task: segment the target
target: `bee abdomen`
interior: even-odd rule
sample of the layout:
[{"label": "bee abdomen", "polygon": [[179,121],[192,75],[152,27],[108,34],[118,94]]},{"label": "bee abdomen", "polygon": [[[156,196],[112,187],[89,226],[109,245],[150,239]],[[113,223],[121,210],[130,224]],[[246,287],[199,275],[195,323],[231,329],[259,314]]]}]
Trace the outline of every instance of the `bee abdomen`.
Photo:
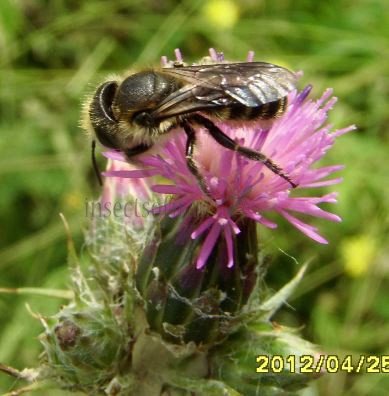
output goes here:
[{"label": "bee abdomen", "polygon": [[236,104],[238,105],[230,106],[225,108],[219,113],[219,117],[226,120],[247,120],[262,119],[266,120],[276,118],[283,114],[287,106],[287,97],[284,97],[279,100],[263,104],[257,107],[249,107],[242,105]]}]

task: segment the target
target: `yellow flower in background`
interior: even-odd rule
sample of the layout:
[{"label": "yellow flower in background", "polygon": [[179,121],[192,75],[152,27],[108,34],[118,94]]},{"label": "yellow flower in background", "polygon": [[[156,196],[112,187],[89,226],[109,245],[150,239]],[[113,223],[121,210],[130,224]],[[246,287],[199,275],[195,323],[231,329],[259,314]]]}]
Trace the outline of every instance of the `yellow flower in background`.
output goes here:
[{"label": "yellow flower in background", "polygon": [[203,8],[203,13],[206,18],[214,27],[219,28],[230,28],[234,26],[237,22],[239,18],[239,12],[238,5],[234,1],[230,0],[210,0],[212,1],[207,1]]},{"label": "yellow flower in background", "polygon": [[71,191],[66,194],[63,198],[63,202],[65,206],[67,209],[76,210],[82,207],[84,200],[84,198],[80,192],[75,191]]},{"label": "yellow flower in background", "polygon": [[341,244],[341,254],[345,271],[349,275],[353,277],[359,277],[365,274],[372,265],[372,262],[376,253],[376,244],[375,240],[371,235],[363,234],[349,238],[348,238]]}]

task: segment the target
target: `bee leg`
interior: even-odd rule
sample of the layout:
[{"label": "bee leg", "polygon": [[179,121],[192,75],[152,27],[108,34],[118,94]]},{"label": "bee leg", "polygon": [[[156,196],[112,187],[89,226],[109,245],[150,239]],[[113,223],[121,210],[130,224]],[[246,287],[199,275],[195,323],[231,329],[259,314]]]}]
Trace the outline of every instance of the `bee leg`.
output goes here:
[{"label": "bee leg", "polygon": [[153,146],[144,144],[140,144],[136,146],[135,147],[123,150],[124,154],[125,154],[127,159],[129,159],[132,157],[145,152],[151,148]]},{"label": "bee leg", "polygon": [[274,173],[278,175],[289,183],[294,189],[298,185],[294,183],[288,175],[283,172],[282,168],[277,165],[273,161],[263,154],[252,149],[241,146],[229,137],[209,119],[199,114],[195,114],[189,118],[190,120],[206,128],[214,139],[222,146],[231,150],[236,151],[243,156],[251,160],[261,162],[269,169]]},{"label": "bee leg", "polygon": [[182,124],[187,136],[186,149],[186,159],[188,168],[193,175],[195,176],[202,191],[209,197],[213,199],[210,195],[206,182],[204,178],[198,169],[193,157],[196,140],[195,130],[193,128],[189,123],[184,121]]}]

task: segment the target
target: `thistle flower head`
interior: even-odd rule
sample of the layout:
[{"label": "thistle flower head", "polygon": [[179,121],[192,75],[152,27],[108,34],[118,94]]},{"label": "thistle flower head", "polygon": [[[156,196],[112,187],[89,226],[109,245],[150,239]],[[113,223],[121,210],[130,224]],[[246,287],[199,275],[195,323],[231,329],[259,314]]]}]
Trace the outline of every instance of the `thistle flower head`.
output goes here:
[{"label": "thistle flower head", "polygon": [[[178,129],[163,145],[157,153],[141,155],[139,159],[140,169],[119,171],[110,168],[104,176],[128,179],[129,186],[140,178],[148,178],[153,193],[171,196],[169,202],[154,209],[154,213],[166,213],[171,217],[186,214],[192,220],[191,239],[204,238],[195,266],[200,269],[204,266],[216,243],[221,237],[225,239],[227,250],[227,267],[234,266],[233,235],[239,234],[239,219],[249,218],[266,227],[276,228],[277,224],[267,216],[274,211],[307,236],[319,243],[327,243],[315,227],[298,218],[299,213],[334,221],[341,221],[338,216],[320,208],[319,203],[336,203],[336,192],[314,197],[301,194],[302,190],[308,190],[339,183],[342,179],[330,176],[343,167],[339,165],[320,167],[314,166],[333,145],[337,137],[353,129],[353,126],[333,131],[331,125],[327,123],[328,112],[336,102],[331,89],[327,89],[318,100],[310,99],[311,85],[300,91],[292,91],[288,97],[288,106],[284,114],[269,124],[252,121],[235,124],[228,121],[214,121],[220,129],[238,144],[264,154],[280,167],[298,187],[293,189],[288,181],[268,169],[263,163],[245,158],[237,152],[224,148],[211,137],[204,127],[195,126],[197,141],[194,159],[207,185],[208,194],[204,193],[197,180],[188,168],[185,154],[186,134]],[[106,152],[107,157],[114,161],[125,162],[125,157],[121,152]],[[210,62],[223,62],[223,55],[210,50]],[[176,50],[176,62],[183,63],[181,54]],[[165,66],[173,64],[164,57],[162,61]],[[250,52],[247,60],[251,61],[254,55]]]}]

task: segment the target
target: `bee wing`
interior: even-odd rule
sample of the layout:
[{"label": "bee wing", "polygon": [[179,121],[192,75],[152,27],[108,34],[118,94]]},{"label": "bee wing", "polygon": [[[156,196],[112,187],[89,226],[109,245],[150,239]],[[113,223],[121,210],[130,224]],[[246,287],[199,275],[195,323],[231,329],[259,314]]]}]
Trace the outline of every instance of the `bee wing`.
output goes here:
[{"label": "bee wing", "polygon": [[165,118],[182,114],[187,114],[193,112],[216,108],[226,106],[235,101],[231,98],[227,98],[222,90],[217,90],[212,87],[200,85],[198,81],[196,84],[191,83],[174,92],[159,104],[152,113],[153,117],[158,118]]},{"label": "bee wing", "polygon": [[261,62],[249,62],[251,63],[235,64],[238,70],[237,74],[233,67],[229,77],[225,83],[225,92],[239,102],[249,107],[255,107],[278,100],[284,97],[295,88],[296,80],[296,75],[287,69],[272,64]]},{"label": "bee wing", "polygon": [[163,68],[162,71],[178,79],[183,80],[187,83],[184,87],[167,97],[155,111],[155,115],[164,117],[226,106],[233,104],[242,104],[248,107],[255,107],[284,98],[295,87],[296,75],[287,69],[266,62],[248,62],[246,63],[229,63],[170,68]]}]

